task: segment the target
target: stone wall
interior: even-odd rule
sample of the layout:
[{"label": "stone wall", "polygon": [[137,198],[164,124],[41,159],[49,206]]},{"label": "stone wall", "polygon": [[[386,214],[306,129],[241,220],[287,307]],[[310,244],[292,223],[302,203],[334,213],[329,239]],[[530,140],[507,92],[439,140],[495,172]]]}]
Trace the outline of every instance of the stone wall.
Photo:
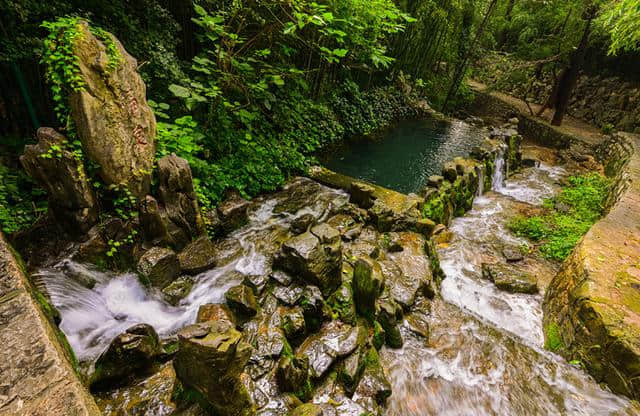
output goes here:
[{"label": "stone wall", "polygon": [[618,134],[598,147],[597,154],[608,175],[614,178],[614,185],[610,199],[610,209],[606,216],[592,227],[574,250],[550,284],[543,303],[544,318],[543,322],[547,346],[571,360],[576,360],[599,382],[604,382],[615,392],[636,399],[640,399],[640,266],[638,262],[640,255],[640,157],[637,151],[640,139],[628,134]]},{"label": "stone wall", "polygon": [[67,344],[64,337],[51,322],[45,311],[48,305],[45,299],[31,287],[22,267],[12,249],[0,232],[0,346],[0,415],[59,416],[96,416],[100,413],[88,391],[84,388],[73,369],[69,359],[73,356],[71,350],[62,346]]}]

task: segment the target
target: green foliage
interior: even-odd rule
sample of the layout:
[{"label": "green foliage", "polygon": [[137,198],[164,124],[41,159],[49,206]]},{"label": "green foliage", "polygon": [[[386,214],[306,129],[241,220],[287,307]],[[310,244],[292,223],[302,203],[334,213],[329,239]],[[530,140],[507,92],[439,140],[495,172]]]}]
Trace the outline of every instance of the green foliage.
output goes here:
[{"label": "green foliage", "polygon": [[621,0],[615,2],[605,9],[598,21],[604,28],[610,36],[610,40],[609,53],[614,55],[621,51],[636,51],[640,49],[640,0]]},{"label": "green foliage", "polygon": [[558,325],[552,322],[548,324],[545,328],[545,348],[550,351],[557,352],[563,348],[564,348],[564,343],[563,343]]},{"label": "green foliage", "polygon": [[610,180],[599,174],[594,173],[585,175],[570,177],[568,186],[564,188],[557,197],[545,201],[546,212],[542,215],[528,217],[518,217],[509,224],[509,228],[519,236],[523,236],[540,243],[538,248],[544,257],[560,261],[565,259],[581,238],[600,217],[604,209],[604,205],[610,186]]},{"label": "green foliage", "polygon": [[0,227],[4,233],[11,234],[25,229],[30,226],[42,215],[46,213],[47,207],[45,196],[43,191],[35,185],[31,179],[21,170],[14,170],[0,163]]}]

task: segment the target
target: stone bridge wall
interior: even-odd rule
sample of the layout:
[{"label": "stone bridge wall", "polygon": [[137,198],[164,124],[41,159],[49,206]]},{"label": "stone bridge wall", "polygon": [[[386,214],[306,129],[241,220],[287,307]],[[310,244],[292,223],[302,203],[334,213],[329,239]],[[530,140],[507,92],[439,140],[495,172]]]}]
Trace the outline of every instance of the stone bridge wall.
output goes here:
[{"label": "stone bridge wall", "polygon": [[51,317],[46,314],[47,301],[30,284],[18,257],[0,231],[0,415],[5,416],[96,416],[100,413],[93,399],[78,378],[70,362],[71,354],[70,350],[62,347],[67,344],[64,337],[51,322]]},{"label": "stone bridge wall", "polygon": [[609,210],[606,216],[592,227],[565,262],[547,290],[543,304],[545,337],[548,345],[553,344],[556,351],[570,360],[578,360],[596,380],[608,384],[612,391],[640,400],[640,170],[639,137],[628,134],[617,134],[597,148],[596,155],[604,165],[607,175],[615,179],[609,201]]}]

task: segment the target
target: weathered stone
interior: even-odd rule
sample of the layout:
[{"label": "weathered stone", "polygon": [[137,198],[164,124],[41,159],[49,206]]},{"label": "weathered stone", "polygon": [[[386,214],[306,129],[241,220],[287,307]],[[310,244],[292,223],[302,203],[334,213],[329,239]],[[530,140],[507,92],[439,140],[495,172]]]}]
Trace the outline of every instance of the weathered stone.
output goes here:
[{"label": "weathered stone", "polygon": [[289,416],[330,416],[324,411],[322,406],[311,403],[307,403],[301,405],[297,407],[291,412],[290,412]]},{"label": "weathered stone", "polygon": [[455,182],[456,178],[457,178],[458,174],[455,163],[453,162],[446,162],[443,168],[443,175],[444,179],[452,183]]},{"label": "weathered stone", "polygon": [[308,382],[309,374],[309,359],[305,356],[287,356],[289,355],[280,357],[276,372],[277,383],[281,391],[286,392],[296,392],[301,390],[304,385]]},{"label": "weathered stone", "polygon": [[225,294],[225,298],[230,308],[241,317],[250,317],[256,315],[258,308],[257,302],[252,290],[247,285],[238,285],[229,289]]},{"label": "weathered stone", "polygon": [[348,282],[344,282],[327,300],[327,304],[330,308],[335,317],[349,324],[355,324],[357,319],[353,291],[351,286]]},{"label": "weathered stone", "polygon": [[383,405],[391,394],[391,386],[384,372],[384,370],[379,360],[378,354],[375,348],[370,348],[366,353],[364,370],[362,376],[354,393],[353,398],[355,402],[359,403],[362,398],[371,398],[379,405]]},{"label": "weathered stone", "polygon": [[129,328],[123,333],[117,336],[110,344],[106,351],[102,353],[95,363],[95,370],[91,377],[90,381],[92,385],[99,385],[111,381],[116,381],[125,377],[133,375],[138,371],[146,370],[152,365],[154,358],[161,353],[161,345],[157,334],[151,325],[144,324],[139,324]]},{"label": "weathered stone", "polygon": [[305,287],[300,304],[303,310],[306,325],[308,330],[313,331],[320,327],[321,324],[325,317],[324,314],[324,309],[325,303],[321,291],[317,286],[310,285]]},{"label": "weathered stone", "polygon": [[162,292],[166,301],[170,304],[176,306],[184,298],[188,295],[191,290],[193,286],[194,282],[189,276],[182,276],[172,282],[163,289]]},{"label": "weathered stone", "polygon": [[336,289],[340,283],[340,276],[342,260],[341,245],[340,240],[332,244],[322,244],[319,238],[318,238],[310,232],[306,232],[289,240],[283,244],[281,251],[275,261],[275,265],[295,275],[299,276],[309,283],[320,287],[325,295]]},{"label": "weathered stone", "polygon": [[356,261],[354,268],[353,290],[356,309],[359,314],[369,318],[373,317],[375,313],[375,303],[378,297],[381,293],[384,286],[384,276],[379,263],[371,258],[363,257]]},{"label": "weathered stone", "polygon": [[296,219],[292,220],[290,228],[293,233],[297,235],[305,232],[316,222],[316,218],[311,214],[307,213],[295,218]]},{"label": "weathered stone", "polygon": [[179,234],[175,236],[178,240],[186,241],[187,239],[183,232],[179,229],[169,220],[165,210],[158,204],[157,200],[150,195],[146,195],[140,202],[139,207],[139,214],[140,226],[143,232],[144,240],[156,245],[174,245],[174,234]]},{"label": "weathered stone", "polygon": [[287,339],[292,340],[300,338],[305,332],[306,328],[304,315],[302,307],[294,307],[286,313],[283,317],[281,326]]},{"label": "weathered stone", "polygon": [[331,321],[322,326],[318,333],[308,337],[298,349],[297,355],[308,357],[312,376],[315,378],[321,378],[338,357],[344,357],[354,351],[358,344],[358,328],[338,321]]},{"label": "weathered stone", "polygon": [[44,188],[48,195],[49,205],[49,210],[54,220],[64,232],[75,236],[85,234],[98,221],[98,210],[96,198],[90,184],[83,165],[66,147],[64,143],[66,139],[52,128],[41,128],[37,130],[38,144],[25,146],[24,153],[20,158],[21,163],[27,173]]},{"label": "weathered stone", "polygon": [[224,201],[219,204],[217,208],[217,211],[221,221],[224,232],[229,233],[245,225],[248,221],[248,208],[250,204],[249,202],[241,197],[239,193],[234,191],[228,193]]},{"label": "weathered stone", "polygon": [[498,289],[513,293],[520,293],[533,294],[538,292],[537,280],[534,277],[507,266],[498,264],[490,264],[482,263],[482,274],[484,278],[493,282]]},{"label": "weathered stone", "polygon": [[269,276],[265,274],[252,274],[244,276],[243,283],[248,286],[258,295],[262,294],[263,291],[267,284],[269,280]]},{"label": "weathered stone", "polygon": [[70,93],[71,114],[85,155],[100,167],[99,174],[108,185],[123,185],[139,198],[148,193],[155,155],[156,122],[153,112],[147,104],[145,85],[137,71],[137,62],[123,47],[113,35],[107,34],[117,51],[117,65],[110,67],[114,60],[104,42],[92,34],[86,21],[80,21],[78,27],[79,35],[74,42],[73,51],[78,63],[79,75],[85,83],[85,88]]},{"label": "weathered stone", "polygon": [[137,266],[137,270],[145,283],[163,289],[174,280],[180,274],[180,265],[177,257],[172,250],[160,247],[153,247],[144,254],[140,259]]},{"label": "weathered stone", "polygon": [[282,271],[278,270],[274,271],[273,272],[273,273],[269,276],[277,282],[284,286],[288,286],[293,280],[293,278],[288,274]]},{"label": "weathered stone", "polygon": [[71,364],[72,352],[60,342],[63,336],[55,324],[50,312],[52,308],[41,293],[36,292],[24,271],[23,265],[0,231],[0,318],[2,327],[0,331],[0,395],[0,415],[20,415],[39,416],[62,415],[97,416],[101,414],[92,397],[79,379]]},{"label": "weathered stone", "polygon": [[433,175],[429,177],[427,181],[427,186],[435,188],[439,188],[442,184],[444,181],[444,177],[439,175]]},{"label": "weathered stone", "polygon": [[311,228],[311,233],[315,235],[319,239],[322,244],[326,244],[333,245],[339,242],[341,237],[339,231],[331,226],[325,223],[321,223]]},{"label": "weathered stone", "polygon": [[220,414],[232,416],[251,416],[256,414],[255,406],[242,380],[242,371],[251,354],[251,347],[243,341],[241,333],[223,323],[211,321],[185,327],[178,333],[179,343],[179,349],[173,362],[178,379],[188,387],[193,388],[205,398],[215,411]]},{"label": "weathered stone", "polygon": [[197,323],[208,322],[208,321],[223,322],[227,323],[231,327],[235,326],[234,325],[233,315],[227,306],[223,304],[204,304],[199,307],[196,320]]},{"label": "weathered stone", "polygon": [[216,209],[210,209],[203,213],[203,220],[205,224],[208,234],[213,237],[217,237],[221,235],[223,231],[222,227],[222,223]]},{"label": "weathered stone", "polygon": [[186,242],[174,235],[174,242],[179,249],[192,239],[204,233],[204,223],[201,216],[194,188],[191,170],[186,160],[173,154],[157,160],[159,188],[159,199],[165,210],[170,221],[186,235]]},{"label": "weathered stone", "polygon": [[403,344],[403,339],[398,326],[398,320],[397,318],[399,307],[395,302],[387,299],[382,299],[376,304],[377,312],[377,320],[385,331],[385,339],[388,346],[392,348],[401,348]]},{"label": "weathered stone", "polygon": [[427,238],[431,237],[436,226],[435,222],[428,218],[421,218],[415,222],[415,230]]},{"label": "weathered stone", "polygon": [[303,294],[303,287],[294,285],[287,286],[289,287],[281,286],[276,286],[273,290],[273,295],[280,301],[286,305],[292,305],[296,304]]},{"label": "weathered stone", "polygon": [[511,246],[506,246],[502,248],[502,253],[504,257],[507,262],[518,262],[524,259],[524,257],[519,247]]},{"label": "weathered stone", "polygon": [[342,383],[346,391],[350,394],[352,394],[359,381],[364,369],[365,353],[361,352],[361,349],[359,348],[342,362],[338,371],[338,378]]},{"label": "weathered stone", "polygon": [[182,272],[193,275],[198,274],[214,267],[216,262],[216,252],[215,245],[211,242],[207,236],[202,236],[187,245],[178,255],[178,258]]},{"label": "weathered stone", "polygon": [[372,186],[361,182],[353,182],[349,191],[350,193],[350,202],[355,204],[362,208],[367,209],[373,206],[374,200],[377,198],[374,196],[375,190]]}]

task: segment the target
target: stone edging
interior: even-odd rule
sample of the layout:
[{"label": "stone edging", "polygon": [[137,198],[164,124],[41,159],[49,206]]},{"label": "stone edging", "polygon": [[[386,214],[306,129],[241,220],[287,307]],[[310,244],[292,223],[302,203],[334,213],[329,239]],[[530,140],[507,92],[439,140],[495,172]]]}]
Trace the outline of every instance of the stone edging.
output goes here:
[{"label": "stone edging", "polygon": [[71,415],[78,416],[96,416],[101,414],[89,392],[85,389],[74,371],[56,334],[57,329],[52,326],[42,309],[47,303],[31,286],[17,256],[0,231],[0,346],[0,415],[59,416]]}]

